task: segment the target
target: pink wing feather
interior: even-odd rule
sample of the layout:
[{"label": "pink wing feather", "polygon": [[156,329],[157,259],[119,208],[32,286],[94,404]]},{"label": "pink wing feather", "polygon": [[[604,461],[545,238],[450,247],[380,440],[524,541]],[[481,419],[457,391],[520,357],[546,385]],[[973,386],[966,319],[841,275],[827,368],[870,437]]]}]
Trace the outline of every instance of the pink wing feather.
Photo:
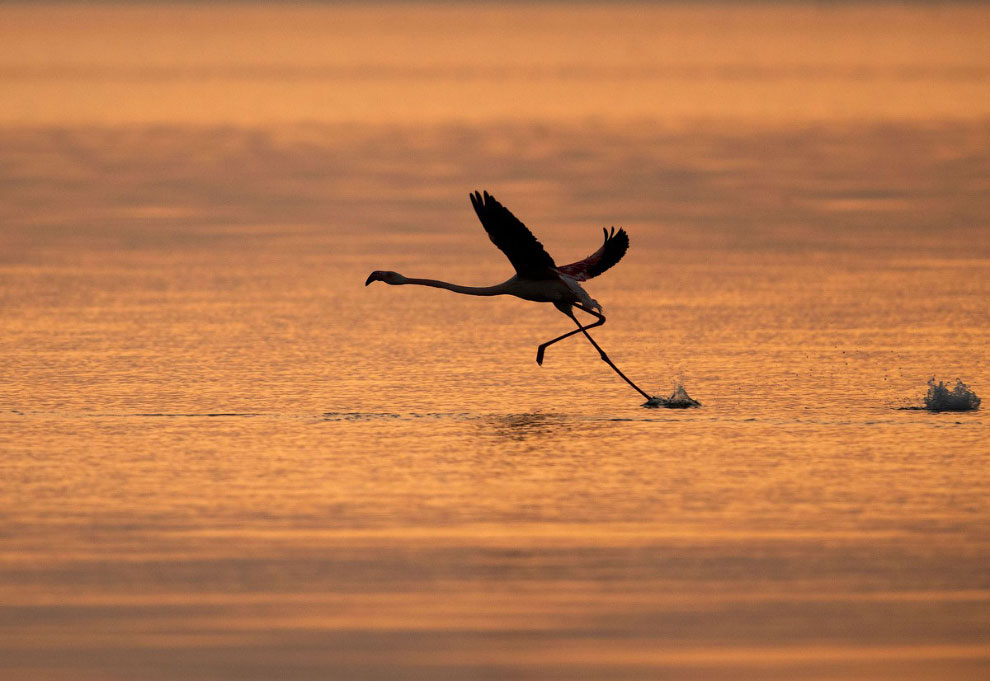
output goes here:
[{"label": "pink wing feather", "polygon": [[628,249],[629,243],[628,236],[622,227],[616,232],[613,226],[610,231],[603,228],[605,239],[603,245],[595,252],[583,260],[557,267],[559,271],[579,281],[584,281],[602,274],[620,261]]}]

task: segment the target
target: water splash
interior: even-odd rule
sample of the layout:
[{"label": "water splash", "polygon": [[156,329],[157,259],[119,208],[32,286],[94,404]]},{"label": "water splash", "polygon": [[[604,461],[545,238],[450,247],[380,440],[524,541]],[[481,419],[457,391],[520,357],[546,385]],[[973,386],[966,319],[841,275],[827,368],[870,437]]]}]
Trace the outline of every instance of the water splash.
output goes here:
[{"label": "water splash", "polygon": [[929,389],[924,399],[926,409],[934,412],[951,411],[969,411],[978,409],[981,402],[980,398],[965,384],[959,379],[951,390],[941,380],[936,384],[934,376],[928,382]]},{"label": "water splash", "polygon": [[666,398],[658,396],[653,396],[641,405],[644,407],[651,408],[665,408],[676,409],[700,407],[701,403],[691,397],[686,391],[682,384],[678,382],[672,394]]}]

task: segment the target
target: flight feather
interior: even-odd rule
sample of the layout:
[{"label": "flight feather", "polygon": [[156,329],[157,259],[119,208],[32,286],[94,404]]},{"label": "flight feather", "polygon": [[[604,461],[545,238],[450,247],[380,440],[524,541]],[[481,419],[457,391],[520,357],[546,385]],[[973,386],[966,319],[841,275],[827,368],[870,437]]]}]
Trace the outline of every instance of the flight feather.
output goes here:
[{"label": "flight feather", "polygon": [[528,228],[497,200],[486,192],[480,193],[476,191],[470,195],[472,204],[481,222],[492,242],[504,253],[519,275],[540,279],[548,277],[556,266],[552,258]]},{"label": "flight feather", "polygon": [[603,245],[595,252],[581,261],[558,267],[559,271],[572,277],[578,281],[583,281],[597,276],[603,273],[619,262],[626,252],[629,246],[629,238],[625,231],[621,228],[616,232],[613,226],[610,231],[602,228],[605,236]]}]

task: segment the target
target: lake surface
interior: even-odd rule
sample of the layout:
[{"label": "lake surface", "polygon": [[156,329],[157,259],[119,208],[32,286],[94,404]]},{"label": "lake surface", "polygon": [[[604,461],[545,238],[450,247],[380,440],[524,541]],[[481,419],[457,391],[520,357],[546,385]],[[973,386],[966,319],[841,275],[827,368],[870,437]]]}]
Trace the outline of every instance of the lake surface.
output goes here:
[{"label": "lake surface", "polygon": [[[701,6],[489,8],[441,7],[77,6],[0,8],[0,455],[0,675],[5,679],[985,679],[990,672],[990,427],[985,411],[934,414],[919,409],[931,375],[990,395],[990,132],[986,95],[990,12],[976,6],[772,7]],[[599,247],[602,226],[624,226],[632,244],[622,263],[585,286],[609,317],[593,334],[623,371],[650,393],[667,394],[680,382],[702,408],[649,411],[579,337],[552,346],[539,368],[535,348],[572,324],[549,305],[363,282],[375,268],[481,286],[503,281],[512,270],[476,221],[467,193],[488,189],[532,229],[560,264],[580,259]]]}]

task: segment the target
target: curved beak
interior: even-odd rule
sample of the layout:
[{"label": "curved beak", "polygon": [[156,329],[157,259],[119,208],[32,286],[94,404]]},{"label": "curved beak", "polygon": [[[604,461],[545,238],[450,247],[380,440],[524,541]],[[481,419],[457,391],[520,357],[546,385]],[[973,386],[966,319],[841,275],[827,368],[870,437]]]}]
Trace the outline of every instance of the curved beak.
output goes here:
[{"label": "curved beak", "polygon": [[380,280],[379,279],[376,272],[373,272],[373,273],[369,275],[365,283],[365,286],[367,286],[374,281]]}]

